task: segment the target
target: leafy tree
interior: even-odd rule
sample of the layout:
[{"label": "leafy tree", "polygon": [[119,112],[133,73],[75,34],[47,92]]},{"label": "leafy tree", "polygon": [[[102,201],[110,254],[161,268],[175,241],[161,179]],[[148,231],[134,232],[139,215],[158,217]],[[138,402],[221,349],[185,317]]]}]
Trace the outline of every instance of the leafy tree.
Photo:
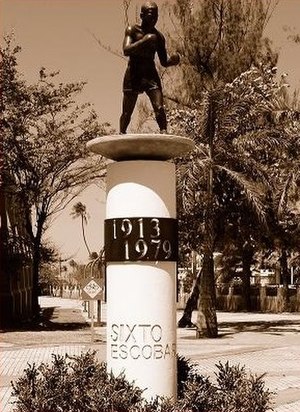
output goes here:
[{"label": "leafy tree", "polygon": [[187,102],[191,102],[200,97],[203,90],[213,90],[218,87],[231,82],[243,72],[247,71],[251,66],[261,64],[275,66],[278,56],[272,49],[270,40],[264,37],[263,32],[277,2],[258,0],[201,0],[196,3],[189,0],[177,0],[172,8],[173,24],[177,31],[178,36],[172,36],[170,40],[181,55],[181,63],[180,67],[182,71],[181,79],[183,86],[180,90],[178,100],[182,101],[183,94]]},{"label": "leafy tree", "polygon": [[33,283],[32,306],[34,315],[38,313],[38,288],[39,268],[41,260],[41,247],[43,235],[49,224],[51,217],[66,206],[69,202],[93,180],[102,178],[105,172],[103,160],[88,153],[86,146],[87,141],[106,132],[109,124],[99,124],[96,113],[91,109],[90,104],[76,104],[76,98],[84,87],[84,82],[72,83],[57,83],[56,79],[59,73],[48,73],[44,67],[40,69],[37,83],[29,85],[18,70],[17,56],[21,49],[19,46],[14,46],[12,36],[6,36],[0,50],[2,59],[0,78],[2,86],[1,105],[1,117],[3,141],[2,148],[6,155],[3,161],[2,174],[4,189],[8,193],[11,189],[21,200],[24,207],[23,212],[33,258]]},{"label": "leafy tree", "polygon": [[[183,161],[178,167],[179,179],[182,183],[181,192],[181,198],[179,202],[184,231],[189,235],[184,241],[196,250],[201,250],[204,256],[203,263],[203,274],[199,277],[200,283],[200,294],[199,313],[204,313],[203,319],[198,318],[198,327],[206,330],[205,334],[216,335],[216,330],[209,329],[209,323],[216,327],[215,309],[213,253],[220,244],[220,238],[225,236],[226,227],[231,224],[236,226],[237,221],[241,222],[242,210],[244,210],[243,221],[247,215],[264,223],[266,211],[264,204],[265,191],[261,181],[267,182],[264,171],[259,163],[245,153],[237,143],[240,135],[247,133],[246,125],[253,128],[256,122],[251,123],[261,110],[254,109],[253,102],[257,100],[257,91],[249,94],[245,100],[245,92],[251,90],[252,83],[259,74],[257,70],[253,69],[235,80],[235,87],[232,82],[222,89],[212,94],[207,92],[199,109],[195,106],[195,110],[180,112],[174,110],[174,124],[184,126],[181,131],[193,128],[193,137],[197,144],[197,149],[190,164]],[[217,130],[211,131],[210,124],[214,124]],[[192,224],[190,217],[194,216]]]},{"label": "leafy tree", "polygon": [[[218,117],[223,120],[218,122],[218,137],[222,137],[215,146],[215,161],[213,165],[216,178],[213,185],[215,218],[214,229],[217,234],[214,247],[220,250],[223,242],[236,245],[239,254],[242,259],[244,275],[243,280],[245,293],[249,289],[250,269],[255,250],[263,242],[269,246],[280,236],[281,242],[286,242],[295,249],[299,244],[299,212],[295,207],[299,198],[299,183],[297,184],[299,165],[299,129],[298,112],[293,110],[288,113],[282,111],[280,115],[286,118],[285,125],[283,119],[273,122],[279,114],[275,106],[282,88],[275,80],[275,70],[253,68],[240,76],[232,83],[225,86],[223,98],[219,102],[219,107],[225,100],[225,105]],[[275,199],[279,190],[282,205],[288,205],[290,231],[285,227],[285,237],[274,215],[274,205],[267,199]],[[193,198],[195,192],[201,189],[200,178],[184,201],[198,213],[197,217],[204,218],[198,200],[202,196],[198,194],[197,199]],[[256,209],[261,222],[252,214],[243,198],[248,199]],[[285,185],[279,184],[278,177],[282,178],[291,175],[293,184],[288,185],[289,179],[284,179]],[[282,273],[287,272],[287,260],[285,255],[285,259],[281,259]],[[284,201],[283,187],[289,187],[289,197]],[[188,128],[193,122],[191,112],[187,122]],[[187,166],[188,174],[193,173],[193,169]],[[205,161],[205,146],[202,154]],[[263,197],[257,195],[261,189]],[[188,211],[188,222],[192,212]],[[227,175],[224,181],[224,174],[225,169]],[[250,309],[250,300],[246,301]],[[201,176],[199,172],[196,176]]]},{"label": "leafy tree", "polygon": [[69,262],[70,267],[72,268],[73,272],[75,272],[75,271],[78,267],[78,263],[73,259],[72,258]]},{"label": "leafy tree", "polygon": [[[268,69],[257,69],[253,68],[237,78],[231,83],[226,85],[216,101],[216,115],[215,120],[218,132],[215,136],[214,153],[214,160],[210,156],[209,146],[201,143],[201,138],[205,143],[203,129],[203,123],[199,122],[199,116],[204,114],[204,121],[207,117],[204,104],[202,104],[202,113],[196,108],[190,111],[174,112],[177,125],[181,117],[181,123],[186,125],[185,129],[194,133],[193,137],[198,143],[197,157],[192,163],[192,167],[183,163],[184,175],[183,200],[182,204],[192,209],[188,210],[187,226],[189,225],[191,212],[195,214],[198,227],[192,230],[194,247],[198,247],[206,242],[204,237],[200,235],[202,222],[205,218],[205,206],[207,202],[207,190],[205,186],[207,181],[207,164],[212,164],[215,176],[213,184],[213,193],[214,197],[213,208],[215,213],[213,230],[218,229],[219,244],[225,229],[228,234],[230,227],[235,227],[234,236],[230,239],[243,238],[245,246],[249,244],[254,232],[249,222],[255,222],[255,215],[250,213],[248,203],[262,222],[266,224],[266,190],[269,184],[269,174],[258,156],[254,157],[253,152],[265,153],[267,148],[280,147],[279,142],[285,144],[285,135],[271,123],[268,125],[264,119],[270,115],[269,98],[277,91],[277,86],[274,80],[275,71]],[[202,208],[199,199],[204,199]],[[194,244],[197,238],[200,244]],[[214,243],[213,250],[218,246]],[[249,152],[249,146],[254,150]]]},{"label": "leafy tree", "polygon": [[[230,123],[239,116],[246,117],[250,107],[241,100],[230,102],[230,109],[227,105],[231,95],[229,90],[224,94],[225,83],[232,83],[235,78],[259,62],[275,64],[277,56],[271,49],[269,40],[263,38],[263,30],[270,14],[270,1],[265,5],[262,0],[252,1],[246,0],[232,1],[218,0],[214,1],[204,0],[196,4],[188,0],[177,0],[173,9],[174,26],[178,29],[179,34],[174,40],[175,46],[182,57],[181,96],[176,100],[183,100],[189,107],[183,106],[179,114],[180,122],[185,116],[186,133],[193,136],[198,146],[191,160],[192,165],[186,165],[187,170],[183,177],[183,187],[193,200],[196,211],[196,226],[192,230],[199,241],[202,236],[203,262],[203,272],[200,278],[200,293],[198,323],[198,335],[217,336],[217,323],[215,303],[215,291],[213,258],[216,236],[215,228],[216,214],[215,192],[217,181],[226,189],[226,180],[238,187],[238,193],[249,200],[256,209],[263,211],[261,189],[253,183],[257,178],[252,175],[252,183],[247,177],[246,167],[250,169],[251,159],[245,159],[234,146],[228,147],[243,132],[242,127],[235,131],[236,125]],[[205,205],[204,209],[199,206],[200,200]],[[236,84],[232,84],[233,90]]]},{"label": "leafy tree", "polygon": [[40,266],[39,283],[42,293],[51,294],[53,290],[53,287],[58,287],[60,283],[59,274],[57,268],[54,264],[48,263],[42,263]]},{"label": "leafy tree", "polygon": [[267,120],[281,138],[281,144],[270,147],[268,151],[257,150],[257,148],[253,148],[249,152],[251,156],[256,156],[259,160],[268,170],[270,185],[268,196],[269,205],[268,222],[270,230],[269,236],[272,243],[272,247],[276,249],[281,273],[281,282],[285,287],[283,304],[281,310],[288,310],[288,285],[289,281],[288,264],[288,257],[295,251],[299,250],[300,244],[300,212],[299,208],[300,190],[300,159],[299,155],[300,149],[300,117],[299,102],[294,94],[292,101],[286,91],[287,85],[285,75],[282,78],[276,89],[269,103]]}]

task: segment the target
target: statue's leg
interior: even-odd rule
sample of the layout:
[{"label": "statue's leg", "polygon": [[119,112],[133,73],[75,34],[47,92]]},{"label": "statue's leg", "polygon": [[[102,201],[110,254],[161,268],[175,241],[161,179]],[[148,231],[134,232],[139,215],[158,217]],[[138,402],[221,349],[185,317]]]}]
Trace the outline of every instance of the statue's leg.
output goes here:
[{"label": "statue's leg", "polygon": [[139,93],[133,92],[131,93],[127,92],[123,94],[123,95],[122,116],[121,114],[120,121],[120,132],[121,134],[125,134],[128,126],[130,122],[133,111],[137,100],[138,94]]},{"label": "statue's leg", "polygon": [[146,92],[149,97],[154,110],[155,116],[161,133],[166,133],[167,129],[167,121],[165,112],[163,104],[163,95],[161,90],[157,88],[158,89],[153,89]]}]

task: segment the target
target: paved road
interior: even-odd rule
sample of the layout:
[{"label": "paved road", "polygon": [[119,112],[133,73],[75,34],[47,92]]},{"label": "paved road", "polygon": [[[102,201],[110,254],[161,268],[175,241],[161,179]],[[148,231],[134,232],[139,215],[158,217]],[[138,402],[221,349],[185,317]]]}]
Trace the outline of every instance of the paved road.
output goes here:
[{"label": "paved road", "polygon": [[[218,313],[220,338],[195,340],[195,331],[191,329],[178,329],[178,353],[196,361],[202,374],[213,376],[218,362],[244,365],[252,373],[261,374],[266,373],[265,380],[266,386],[277,394],[274,400],[274,411],[279,412],[300,412],[300,314],[271,314],[225,313]],[[12,341],[10,333],[2,333],[0,345],[1,350],[0,367],[1,376],[0,389],[0,411],[5,412],[12,412],[10,381],[15,379],[22,374],[28,363],[50,362],[53,354],[61,354],[78,355],[92,347],[97,349],[98,359],[105,360],[105,327],[96,327],[96,342],[92,343],[85,336],[81,341],[72,331],[72,344],[60,341],[56,335],[57,331],[49,332],[40,332],[41,342],[33,346],[28,344],[17,331]],[[41,306],[45,308],[56,307],[62,310],[73,310],[76,316],[80,316],[82,322],[86,316],[82,311],[81,301],[56,298],[42,297]],[[102,315],[104,322],[106,318],[105,306],[103,306]],[[89,329],[85,332],[89,335]],[[196,313],[193,318],[195,322]]]}]

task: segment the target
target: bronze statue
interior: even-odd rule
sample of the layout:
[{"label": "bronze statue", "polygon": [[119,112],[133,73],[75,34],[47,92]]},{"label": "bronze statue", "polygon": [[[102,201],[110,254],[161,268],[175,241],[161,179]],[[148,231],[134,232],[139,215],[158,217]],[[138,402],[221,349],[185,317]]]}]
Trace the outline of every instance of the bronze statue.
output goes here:
[{"label": "bronze statue", "polygon": [[167,129],[167,121],[163,103],[163,98],[161,82],[155,66],[154,56],[157,51],[160,63],[163,67],[167,67],[178,64],[180,59],[178,53],[168,57],[166,49],[164,36],[155,28],[158,18],[158,7],[156,3],[148,0],[141,8],[141,25],[133,25],[127,27],[123,44],[123,49],[124,55],[129,57],[128,67],[125,73],[123,84],[123,101],[122,114],[120,120],[120,133],[125,134],[137,101],[138,94],[145,92],[150,99],[155,115],[157,123],[161,133],[166,133]]}]

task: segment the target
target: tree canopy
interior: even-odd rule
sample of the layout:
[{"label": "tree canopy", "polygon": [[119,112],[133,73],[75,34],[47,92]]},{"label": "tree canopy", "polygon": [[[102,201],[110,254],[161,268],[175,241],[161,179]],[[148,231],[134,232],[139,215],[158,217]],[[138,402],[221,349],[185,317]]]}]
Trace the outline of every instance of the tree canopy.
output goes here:
[{"label": "tree canopy", "polygon": [[199,331],[212,337],[217,335],[213,257],[213,252],[224,248],[226,242],[238,245],[248,254],[259,234],[267,236],[270,224],[270,195],[274,190],[274,181],[270,179],[270,159],[281,151],[287,153],[293,145],[287,124],[274,123],[275,107],[280,94],[280,86],[276,81],[276,67],[277,55],[272,49],[271,42],[264,37],[264,29],[272,12],[272,1],[224,0],[192,2],[188,0],[176,0],[171,13],[175,30],[170,38],[173,42],[173,46],[182,56],[181,72],[175,89],[171,84],[170,92],[179,103],[169,114],[171,129],[175,133],[192,137],[196,143],[196,151],[178,162],[179,192],[179,218],[181,223],[183,244],[204,254],[202,275],[198,277],[200,284],[199,314],[197,327]]},{"label": "tree canopy", "polygon": [[276,65],[278,55],[272,49],[271,41],[264,36],[264,29],[272,13],[272,1],[254,0],[202,0],[198,2],[193,2],[189,0],[176,0],[172,10],[171,16],[177,34],[171,37],[173,46],[181,54],[181,79],[183,86],[177,99],[182,101],[182,93],[187,101],[193,101],[199,97],[203,89],[213,89],[221,83],[230,83],[242,73],[248,70],[252,65],[265,64],[272,66]]},{"label": "tree canopy", "polygon": [[5,154],[1,171],[4,190],[8,193],[12,191],[14,196],[18,196],[24,206],[23,215],[29,237],[33,255],[35,285],[37,288],[38,270],[41,254],[42,238],[51,217],[57,212],[63,209],[75,196],[92,182],[103,178],[105,174],[105,163],[102,158],[91,155],[86,148],[86,142],[93,138],[107,133],[110,125],[99,123],[98,118],[90,103],[78,104],[76,100],[83,89],[85,82],[63,83],[58,81],[59,72],[49,72],[44,68],[39,69],[39,81],[34,84],[28,84],[19,70],[17,57],[22,48],[14,43],[12,36],[6,36],[0,49],[2,60],[0,75],[2,90],[1,100],[2,150]]}]

